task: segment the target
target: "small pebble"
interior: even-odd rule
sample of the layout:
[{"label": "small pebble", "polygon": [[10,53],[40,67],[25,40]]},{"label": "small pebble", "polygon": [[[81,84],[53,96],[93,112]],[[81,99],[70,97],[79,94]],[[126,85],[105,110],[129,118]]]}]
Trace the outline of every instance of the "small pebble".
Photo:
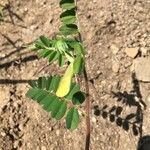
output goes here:
[{"label": "small pebble", "polygon": [[134,58],[136,57],[139,51],[139,47],[134,47],[136,48],[127,48],[126,47],[125,52],[129,57]]},{"label": "small pebble", "polygon": [[14,148],[16,149],[19,145],[19,141],[15,141],[13,145]]},{"label": "small pebble", "polygon": [[148,49],[144,47],[143,48],[142,46],[140,50],[143,56],[147,55]]},{"label": "small pebble", "polygon": [[147,101],[150,102],[150,95],[147,96]]},{"label": "small pebble", "polygon": [[60,132],[60,130],[56,130],[56,135],[59,136]]},{"label": "small pebble", "polygon": [[93,118],[91,119],[93,123],[96,123],[96,118],[95,117],[91,117]]},{"label": "small pebble", "polygon": [[113,54],[117,54],[119,50],[119,49],[116,45],[112,44],[110,47],[111,51],[112,49]]},{"label": "small pebble", "polygon": [[46,147],[45,146],[41,146],[41,150],[46,150]]},{"label": "small pebble", "polygon": [[131,66],[132,64],[132,62],[128,62],[124,64],[125,68],[127,68]]},{"label": "small pebble", "polygon": [[119,62],[115,62],[112,66],[112,70],[114,73],[118,73],[120,68],[120,66]]},{"label": "small pebble", "polygon": [[6,136],[6,133],[5,132],[1,132],[0,134],[4,137]]}]

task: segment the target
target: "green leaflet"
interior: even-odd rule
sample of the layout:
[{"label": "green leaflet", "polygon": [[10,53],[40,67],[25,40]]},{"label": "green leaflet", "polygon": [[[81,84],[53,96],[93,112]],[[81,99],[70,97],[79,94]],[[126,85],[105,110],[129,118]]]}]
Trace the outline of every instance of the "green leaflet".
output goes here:
[{"label": "green leaflet", "polygon": [[39,77],[38,82],[37,81],[38,86],[40,89],[44,89],[46,84],[46,77]]},{"label": "green leaflet", "polygon": [[75,23],[76,19],[76,18],[75,14],[76,16],[75,9],[74,8],[70,10],[68,10],[64,12],[60,15],[61,21],[65,24],[71,24]]},{"label": "green leaflet", "polygon": [[48,92],[37,88],[32,88],[34,89],[30,89],[27,93],[26,96],[30,98],[31,98],[36,101],[43,106],[44,109],[49,112],[50,111],[52,115],[52,117],[58,120],[62,118],[64,116],[67,109],[67,105],[66,102],[61,100],[57,97],[49,93]]},{"label": "green leaflet", "polygon": [[66,119],[66,124],[68,129],[72,130],[76,129],[79,123],[79,114],[77,109],[73,107],[73,108],[70,109],[67,114]]},{"label": "green leaflet", "polygon": [[45,58],[49,56],[53,51],[54,50],[45,49],[41,49],[43,50],[40,50],[38,55],[40,56],[38,57],[42,57]]},{"label": "green leaflet", "polygon": [[51,54],[47,56],[49,57],[47,57],[50,63],[58,59],[59,55],[60,54],[56,51],[51,52],[53,53],[49,53]]},{"label": "green leaflet", "polygon": [[58,60],[58,62],[59,66],[63,66],[65,62],[65,60],[64,56],[60,54]]},{"label": "green leaflet", "polygon": [[51,97],[51,102],[47,109],[47,111],[51,112],[55,109],[52,109],[56,106],[57,106],[58,103],[60,103],[60,100],[57,96],[53,95]]},{"label": "green leaflet", "polygon": [[37,88],[33,88],[31,89],[27,92],[26,96],[33,99],[35,101],[39,102],[44,98],[46,97],[47,92]]},{"label": "green leaflet", "polygon": [[52,92],[56,92],[56,90],[59,84],[61,77],[59,76],[51,76],[49,77],[40,77],[38,80],[34,81],[29,81],[29,83],[32,88],[36,88],[45,90],[50,92],[54,91]]},{"label": "green leaflet", "polygon": [[66,40],[66,43],[76,51],[74,52],[78,55],[85,55],[85,50],[80,42],[76,40]]},{"label": "green leaflet", "polygon": [[55,100],[55,96],[50,95],[52,96],[50,96],[48,93],[45,97],[46,98],[44,98],[38,103],[41,105],[43,105],[41,106],[45,109],[43,110],[49,111],[49,108],[54,100]]},{"label": "green leaflet", "polygon": [[68,100],[72,100],[73,95],[77,92],[80,91],[80,86],[78,84],[74,83],[72,83],[70,88],[70,92],[64,97]]},{"label": "green leaflet", "polygon": [[56,41],[54,40],[50,40],[49,38],[42,36],[35,42],[35,48],[33,50],[37,51],[39,56],[40,57],[47,58],[49,61],[51,63],[58,60],[60,55],[61,55],[60,51],[57,51],[56,47],[55,46]]},{"label": "green leaflet", "polygon": [[61,0],[60,3],[60,7],[61,5],[62,9],[68,9],[68,10],[76,7],[75,6],[74,0]]},{"label": "green leaflet", "polygon": [[39,40],[43,43],[43,45],[47,47],[51,47],[52,45],[52,40],[49,40],[51,39],[44,37],[46,36],[40,36]]},{"label": "green leaflet", "polygon": [[53,92],[56,92],[57,89],[61,78],[60,76],[53,76],[49,87],[49,90]]},{"label": "green leaflet", "polygon": [[67,109],[67,103],[64,101],[59,101],[54,105],[53,106],[51,116],[56,119],[58,120],[62,118],[65,114]]},{"label": "green leaflet", "polygon": [[72,101],[74,105],[78,105],[82,104],[85,100],[86,96],[85,93],[84,93],[80,91],[79,91],[75,93],[72,98]]},{"label": "green leaflet", "polygon": [[59,30],[60,30],[60,33],[66,36],[68,35],[77,34],[79,32],[78,29],[77,25],[73,24],[67,24],[69,25],[65,25],[61,26]]},{"label": "green leaflet", "polygon": [[60,52],[61,53],[65,53],[63,52],[68,51],[68,46],[64,40],[62,39],[58,39],[58,41],[56,43],[56,47]]},{"label": "green leaflet", "polygon": [[81,73],[83,71],[84,61],[82,56],[80,55],[76,56],[76,57],[74,61],[73,67],[74,73],[75,74]]},{"label": "green leaflet", "polygon": [[40,36],[40,37],[37,41],[36,39],[35,46],[37,49],[35,50],[42,49],[49,47],[52,47],[52,43],[53,41],[48,38],[47,38],[44,36]]}]

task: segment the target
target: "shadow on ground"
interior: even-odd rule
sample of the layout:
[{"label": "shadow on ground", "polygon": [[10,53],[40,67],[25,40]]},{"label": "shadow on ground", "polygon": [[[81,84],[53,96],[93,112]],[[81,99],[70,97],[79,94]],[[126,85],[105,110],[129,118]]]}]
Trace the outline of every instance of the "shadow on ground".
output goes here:
[{"label": "shadow on ground", "polygon": [[139,140],[137,150],[150,150],[150,135],[146,135],[148,136],[141,137]]},{"label": "shadow on ground", "polygon": [[[26,48],[27,46],[16,46],[17,41],[12,41],[9,37],[4,34],[0,33],[0,35],[6,39],[9,45],[11,45],[15,50],[11,52],[4,57],[0,58],[0,69],[4,68],[6,69],[12,66],[12,65],[17,66],[22,63],[27,63],[25,62],[32,61],[37,59],[39,58],[35,55],[33,55],[27,56],[23,58],[19,58],[8,62],[2,63],[1,62],[6,59],[10,58],[12,55],[16,55],[16,53],[18,53]],[[27,44],[29,46],[31,43]]]},{"label": "shadow on ground", "polygon": [[19,84],[28,83],[32,81],[37,81],[35,80],[16,80],[4,79],[0,79],[0,84]]},{"label": "shadow on ground", "polygon": [[[18,15],[13,9],[13,8],[12,4],[10,0],[7,0],[7,3],[4,5],[0,4],[0,8],[1,7],[4,14],[4,17],[3,15],[1,21],[7,23],[12,24],[23,28],[27,28],[25,26],[16,24],[15,20],[17,19],[18,20],[21,22],[24,22],[23,18]],[[8,15],[10,19],[10,22],[9,20],[5,20],[5,19]]]},{"label": "shadow on ground", "polygon": [[111,122],[115,122],[117,126],[122,127],[125,131],[129,131],[130,127],[132,129],[133,133],[136,137],[138,134],[140,138],[142,138],[142,134],[143,118],[143,110],[146,109],[146,104],[143,102],[142,97],[140,90],[139,82],[136,78],[135,74],[134,73],[132,74],[133,90],[129,92],[129,93],[125,91],[123,92],[116,92],[118,93],[112,92],[114,98],[117,98],[117,101],[120,102],[126,106],[132,107],[136,108],[136,112],[134,113],[127,114],[125,118],[121,117],[121,113],[122,113],[124,108],[120,106],[115,106],[109,107],[106,105],[102,107],[104,108],[99,108],[99,106],[94,106],[94,114],[97,116],[102,116],[102,118],[107,119]]}]

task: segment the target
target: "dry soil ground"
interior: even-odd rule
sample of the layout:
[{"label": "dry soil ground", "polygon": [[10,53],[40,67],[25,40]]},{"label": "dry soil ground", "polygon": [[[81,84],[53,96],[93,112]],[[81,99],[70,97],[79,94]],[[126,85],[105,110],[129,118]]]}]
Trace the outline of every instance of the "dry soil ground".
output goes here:
[{"label": "dry soil ground", "polygon": [[[78,12],[80,23],[80,28],[83,36],[84,44],[87,49],[87,66],[90,88],[90,98],[92,103],[91,114],[92,129],[91,130],[91,150],[136,150],[138,141],[141,136],[150,135],[150,83],[139,81],[133,71],[134,69],[133,62],[140,58],[145,59],[149,59],[150,41],[150,0],[78,0]],[[66,130],[63,120],[57,123],[51,118],[49,114],[43,111],[41,107],[24,96],[28,89],[27,80],[35,79],[43,75],[54,74],[58,72],[56,65],[49,66],[39,73],[38,71],[47,64],[46,60],[38,60],[36,54],[31,52],[28,47],[38,36],[45,35],[52,37],[57,33],[60,25],[59,16],[60,10],[59,5],[59,0],[10,0],[10,2],[6,0],[0,0],[0,4],[4,6],[4,19],[0,24],[0,149],[5,150],[80,150],[84,149],[85,130],[85,117],[81,116],[81,121],[78,129],[73,132]],[[125,52],[127,48],[138,49],[138,53],[135,58],[129,57]],[[141,68],[140,72],[144,72]]]}]

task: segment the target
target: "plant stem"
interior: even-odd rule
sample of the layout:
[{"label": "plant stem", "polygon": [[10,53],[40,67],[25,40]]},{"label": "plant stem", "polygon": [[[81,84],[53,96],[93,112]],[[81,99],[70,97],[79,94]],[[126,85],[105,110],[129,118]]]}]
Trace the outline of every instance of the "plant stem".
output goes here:
[{"label": "plant stem", "polygon": [[90,127],[91,129],[90,124],[90,108],[91,106],[89,94],[89,87],[87,74],[86,69],[85,67],[84,72],[85,84],[87,96],[85,108],[86,110],[86,115],[87,113],[86,118],[86,127],[87,125],[86,133],[86,137],[85,150],[89,150],[90,144]]},{"label": "plant stem", "polygon": [[[85,150],[89,150],[90,148],[90,141],[91,129],[90,116],[90,112],[91,104],[89,94],[90,93],[89,90],[89,82],[86,69],[86,63],[85,65],[84,72],[85,86],[87,95],[85,108],[86,112],[86,135],[85,146]],[[78,34],[79,41],[82,43],[83,43],[82,37],[80,31]],[[79,20],[77,15],[76,15],[78,26],[79,28]],[[75,0],[75,4],[77,7],[77,0]]]},{"label": "plant stem", "polygon": [[[84,72],[85,86],[87,95],[85,108],[86,110],[86,137],[85,146],[85,150],[89,150],[90,148],[90,135],[91,133],[90,134],[91,130],[90,117],[90,112],[91,104],[89,94],[90,93],[89,90],[89,84],[88,80],[89,82],[86,69],[86,65],[85,63]],[[81,34],[79,32],[78,37],[80,42],[83,43]]]}]

